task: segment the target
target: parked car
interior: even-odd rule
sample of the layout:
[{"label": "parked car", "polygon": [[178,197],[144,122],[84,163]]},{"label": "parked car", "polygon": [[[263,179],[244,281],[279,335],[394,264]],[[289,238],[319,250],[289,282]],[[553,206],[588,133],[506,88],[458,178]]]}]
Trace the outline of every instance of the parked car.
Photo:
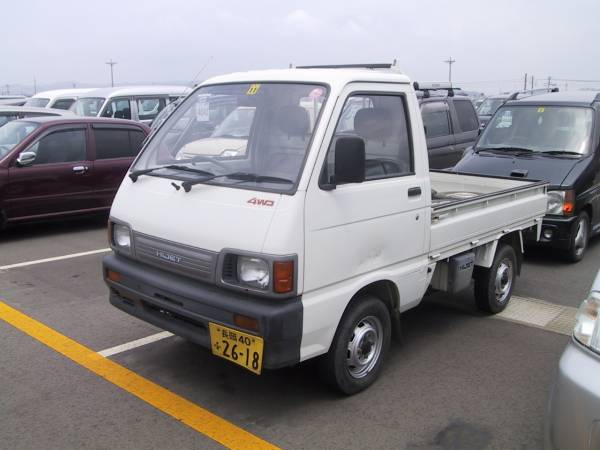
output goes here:
[{"label": "parked car", "polygon": [[544,219],[541,238],[539,242],[530,233],[526,236],[529,242],[564,250],[569,260],[575,262],[582,259],[587,248],[589,237],[600,232],[600,93],[590,91],[568,92],[543,94],[505,103],[495,114],[475,145],[452,170],[459,172],[550,181],[548,211]]},{"label": "parked car", "polygon": [[545,437],[545,450],[593,450],[600,449],[600,270],[593,284],[588,297],[581,305],[577,314],[573,335],[561,357],[555,382],[552,387],[546,416]]},{"label": "parked car", "polygon": [[19,106],[8,106],[0,105],[0,126],[1,126],[10,121],[29,117],[50,116],[66,116],[73,115],[73,113],[69,111],[57,109],[43,108]]},{"label": "parked car", "polygon": [[30,98],[25,102],[24,106],[33,107],[48,108],[68,110],[77,99],[79,96],[95,89],[96,88],[80,88],[76,89],[64,89],[44,91],[36,94]]},{"label": "parked car", "polygon": [[5,106],[3,105],[10,106],[20,106],[24,105],[28,98],[26,96],[22,95],[0,95],[0,105]]},{"label": "parked car", "polygon": [[130,121],[93,118],[66,117],[33,117],[11,121],[0,128],[0,228],[7,224],[52,217],[95,212],[108,211],[118,187],[149,131],[148,126]]},{"label": "parked car", "polygon": [[549,88],[542,88],[520,91],[489,96],[477,107],[477,112],[482,128],[485,127],[498,108],[508,101],[515,100],[535,95],[539,95],[551,92],[558,92],[560,88],[554,87]]},{"label": "parked car", "polygon": [[72,105],[71,110],[80,116],[97,117],[108,117],[135,120],[149,125],[167,105],[187,95],[190,89],[184,86],[166,86],[154,85],[152,86],[136,86],[105,88],[91,91],[82,96]]},{"label": "parked car", "polygon": [[[130,314],[212,350],[214,354],[259,375],[263,368],[277,369],[320,356],[320,367],[326,380],[343,393],[352,394],[369,387],[380,373],[393,335],[398,335],[401,313],[418,305],[429,286],[452,293],[468,287],[475,278],[475,300],[480,309],[492,314],[503,310],[509,302],[521,262],[520,231],[538,225],[547,208],[546,183],[429,171],[427,150],[417,98],[407,76],[390,66],[371,65],[364,68],[294,69],[240,73],[212,78],[192,92],[151,137],[120,187],[111,210],[109,233],[113,253],[103,259],[103,272],[111,304]],[[183,147],[198,138],[193,130],[211,118],[209,105],[213,96],[241,108],[254,108],[244,154],[226,157],[196,151],[189,158],[175,159]]]},{"label": "parked car", "polygon": [[[449,83],[434,83],[430,84],[414,83],[414,87],[417,92],[427,141],[430,168],[435,169],[451,168],[460,160],[466,148],[473,145],[478,136],[480,126],[474,106],[467,95],[458,95]],[[444,95],[435,94],[444,91]]]}]

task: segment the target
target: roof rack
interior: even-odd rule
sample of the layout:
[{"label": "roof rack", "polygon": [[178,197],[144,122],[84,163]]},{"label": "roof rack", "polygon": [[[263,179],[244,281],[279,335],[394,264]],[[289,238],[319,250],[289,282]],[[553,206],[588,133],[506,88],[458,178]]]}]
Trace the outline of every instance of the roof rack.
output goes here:
[{"label": "roof rack", "polygon": [[517,100],[521,94],[523,96],[521,98],[548,93],[560,92],[558,87],[552,87],[550,88],[539,88],[513,92],[507,99],[507,101],[513,100]]},{"label": "roof rack", "polygon": [[384,63],[362,64],[351,64],[329,65],[316,65],[300,66],[296,66],[296,68],[301,69],[329,69],[352,68],[380,69],[390,69],[395,67],[395,62],[393,63]]},{"label": "roof rack", "polygon": [[446,91],[448,97],[455,97],[455,91],[461,89],[452,86],[449,82],[420,82],[413,82],[413,87],[415,91],[419,91],[423,93],[422,96],[423,98],[427,98],[431,97],[431,91]]}]

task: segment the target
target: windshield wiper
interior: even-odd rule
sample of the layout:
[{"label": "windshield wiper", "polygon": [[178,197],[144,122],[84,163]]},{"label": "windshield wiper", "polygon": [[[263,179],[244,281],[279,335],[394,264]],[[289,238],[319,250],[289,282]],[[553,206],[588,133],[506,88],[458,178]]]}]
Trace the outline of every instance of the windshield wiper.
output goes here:
[{"label": "windshield wiper", "polygon": [[518,147],[510,146],[506,146],[504,147],[483,147],[475,149],[475,153],[478,153],[482,151],[493,153],[495,152],[499,153],[503,153],[514,154],[518,156],[521,155],[530,154],[534,152],[534,150],[527,148]]},{"label": "windshield wiper", "polygon": [[215,177],[212,172],[204,171],[205,170],[191,168],[183,165],[167,165],[165,166],[160,166],[146,169],[142,169],[138,170],[132,172],[128,175],[133,182],[136,182],[139,176],[147,174],[160,169],[166,169],[179,170],[191,172],[211,177]]},{"label": "windshield wiper", "polygon": [[249,181],[271,183],[277,183],[294,184],[294,181],[284,178],[256,174],[244,172],[235,172],[231,173],[210,176],[202,179],[191,181],[184,181],[181,185],[184,189],[185,192],[189,192],[193,185],[205,183],[216,178],[229,178],[239,180],[243,182]]},{"label": "windshield wiper", "polygon": [[538,153],[549,155],[569,155],[582,156],[582,154],[577,152],[562,150],[552,150],[548,151],[543,151]]}]

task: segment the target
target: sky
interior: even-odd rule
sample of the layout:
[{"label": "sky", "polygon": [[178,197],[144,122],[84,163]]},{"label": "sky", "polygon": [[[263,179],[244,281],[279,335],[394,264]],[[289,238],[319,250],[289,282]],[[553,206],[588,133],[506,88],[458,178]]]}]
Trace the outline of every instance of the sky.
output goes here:
[{"label": "sky", "polygon": [[444,61],[453,57],[453,81],[466,89],[476,89],[491,93],[523,87],[524,73],[533,74],[538,87],[551,76],[561,88],[600,87],[600,83],[579,83],[565,80],[600,80],[600,48],[597,43],[600,29],[600,0],[544,0],[490,2],[467,0],[440,1],[420,0],[365,1],[343,0],[288,2],[277,1],[179,0],[105,0],[98,2],[56,0],[8,1],[3,3],[2,15],[5,19],[0,30],[0,93],[4,93],[6,86],[32,85],[34,76],[38,86],[106,85],[110,83],[109,59],[117,60],[114,70],[116,84],[177,82],[189,84],[199,72],[198,81],[217,74],[254,69],[281,68],[290,65],[389,62],[397,58],[399,67],[414,80],[431,81],[448,80],[448,66]]}]

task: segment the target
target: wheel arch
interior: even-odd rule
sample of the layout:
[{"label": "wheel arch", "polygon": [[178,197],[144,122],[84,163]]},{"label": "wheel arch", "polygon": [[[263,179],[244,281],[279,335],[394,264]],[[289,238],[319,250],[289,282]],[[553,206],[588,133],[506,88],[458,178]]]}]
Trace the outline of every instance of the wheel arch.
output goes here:
[{"label": "wheel arch", "polygon": [[520,231],[516,231],[503,236],[499,239],[499,243],[508,245],[512,247],[515,253],[517,261],[517,275],[520,275],[523,259],[523,240],[522,235]]},{"label": "wheel arch", "polygon": [[397,284],[390,280],[386,279],[372,282],[363,287],[356,292],[346,306],[344,313],[348,310],[348,308],[362,297],[366,295],[371,295],[380,299],[385,305],[389,312],[392,325],[392,335],[394,339],[399,340],[401,335],[400,331],[400,296]]}]

